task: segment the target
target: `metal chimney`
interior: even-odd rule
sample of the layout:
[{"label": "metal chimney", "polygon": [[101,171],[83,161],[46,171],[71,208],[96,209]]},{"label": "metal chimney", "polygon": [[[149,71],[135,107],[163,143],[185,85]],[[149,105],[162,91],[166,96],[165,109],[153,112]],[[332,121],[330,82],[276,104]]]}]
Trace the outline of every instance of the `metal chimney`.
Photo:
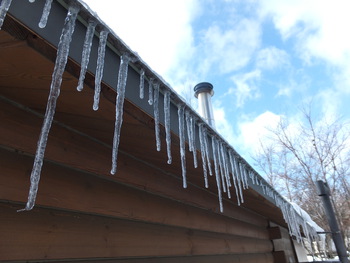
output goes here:
[{"label": "metal chimney", "polygon": [[198,98],[199,106],[199,112],[200,114],[207,122],[214,130],[215,128],[215,124],[212,105],[211,101],[211,97],[212,97],[214,93],[212,84],[207,82],[201,82],[194,87],[195,97]]}]

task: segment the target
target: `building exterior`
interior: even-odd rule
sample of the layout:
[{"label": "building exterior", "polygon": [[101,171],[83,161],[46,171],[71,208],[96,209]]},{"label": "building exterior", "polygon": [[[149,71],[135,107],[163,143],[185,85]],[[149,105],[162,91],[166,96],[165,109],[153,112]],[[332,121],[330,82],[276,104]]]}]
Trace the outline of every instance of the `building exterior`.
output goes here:
[{"label": "building exterior", "polygon": [[[3,1],[1,12],[6,15],[0,33],[0,177],[0,261],[17,262],[91,262],[298,262],[292,239],[310,235],[311,231],[296,214],[288,203],[265,182],[225,140],[212,129],[154,72],[113,33],[109,33],[104,57],[99,56],[103,31],[111,30],[101,21],[82,2],[61,0],[52,2],[47,24],[38,26],[46,5],[51,5],[50,1]],[[98,111],[93,109],[97,75],[96,70],[104,65]],[[90,54],[83,89],[77,92],[78,81],[81,74],[83,50]],[[84,45],[88,40],[89,26],[92,33],[91,54]],[[205,170],[207,170],[208,184],[206,188]],[[6,3],[10,4],[7,13],[4,7]],[[140,99],[140,90],[144,91],[144,97]],[[209,176],[209,167],[214,175]],[[198,168],[194,168],[196,159]]]}]

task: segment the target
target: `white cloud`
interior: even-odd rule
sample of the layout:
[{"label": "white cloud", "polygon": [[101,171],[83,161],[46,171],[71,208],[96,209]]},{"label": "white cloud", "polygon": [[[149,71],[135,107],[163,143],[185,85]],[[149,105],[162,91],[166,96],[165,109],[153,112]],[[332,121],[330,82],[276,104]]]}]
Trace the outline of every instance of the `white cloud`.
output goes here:
[{"label": "white cloud", "polygon": [[265,15],[271,15],[277,28],[285,39],[292,37],[296,37],[298,41],[299,51],[307,61],[311,57],[315,57],[323,59],[336,65],[343,65],[349,60],[350,52],[350,37],[344,37],[348,29],[350,22],[349,9],[350,11],[350,1],[346,0],[338,0],[332,1],[320,0],[311,0],[307,1],[301,0],[288,0],[284,1],[274,0],[265,0],[261,2],[262,6],[262,13]]},{"label": "white cloud", "polygon": [[233,94],[236,99],[236,106],[239,108],[244,106],[245,102],[249,99],[256,99],[260,96],[260,92],[257,86],[256,81],[260,80],[261,74],[260,70],[256,70],[251,72],[240,74],[235,75],[231,78],[234,83],[236,87],[234,88],[230,88],[227,94]]},{"label": "white cloud", "polygon": [[151,0],[147,1],[139,0],[101,0],[97,1],[93,0],[85,0],[92,10],[97,12],[101,19],[118,34],[127,45],[141,56],[142,59],[161,75],[165,73],[175,64],[179,63],[185,54],[191,50],[192,42],[192,33],[191,22],[198,12],[197,0],[183,0],[173,1]]},{"label": "white cloud", "polygon": [[276,129],[277,125],[281,119],[281,116],[276,114],[269,111],[267,111],[252,119],[247,119],[243,121],[238,124],[238,136],[236,140],[236,143],[243,152],[250,154],[257,152],[260,147],[260,141],[265,141],[269,134],[269,129]]},{"label": "white cloud", "polygon": [[292,91],[291,87],[283,86],[279,88],[276,97],[280,97],[284,96],[286,97],[290,97],[292,93]]},{"label": "white cloud", "polygon": [[285,51],[272,46],[272,47],[265,48],[259,51],[257,55],[256,61],[256,65],[257,67],[262,69],[263,70],[272,70],[278,68],[280,68],[289,64],[289,56]]},{"label": "white cloud", "polygon": [[202,72],[206,73],[210,70],[214,70],[218,69],[220,73],[228,73],[241,68],[245,66],[250,60],[254,51],[257,49],[260,44],[260,40],[261,30],[259,24],[255,21],[247,19],[241,19],[234,25],[228,29],[225,29],[215,24],[211,25],[204,33],[203,37],[201,40],[202,45],[198,47],[204,50],[204,58],[206,58],[202,64]]},{"label": "white cloud", "polygon": [[228,142],[232,145],[233,145],[235,136],[234,135],[234,131],[232,125],[227,119],[224,108],[214,103],[213,108],[215,121],[216,131]]}]

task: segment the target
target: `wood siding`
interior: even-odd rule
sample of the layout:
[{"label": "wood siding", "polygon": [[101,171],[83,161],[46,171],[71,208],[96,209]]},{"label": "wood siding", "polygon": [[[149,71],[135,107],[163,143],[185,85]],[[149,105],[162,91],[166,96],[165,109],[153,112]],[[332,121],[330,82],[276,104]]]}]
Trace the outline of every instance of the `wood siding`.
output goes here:
[{"label": "wood siding", "polygon": [[174,134],[172,143],[173,165],[166,164],[165,140],[162,136],[163,147],[160,153],[155,150],[153,119],[132,103],[125,101],[125,106],[117,173],[114,177],[109,174],[111,163],[111,148],[115,113],[113,101],[114,92],[104,85],[99,112],[92,111],[93,91],[87,85],[81,93],[76,91],[78,66],[73,60],[69,62],[70,73],[65,73],[54,122],[50,132],[35,209],[28,212],[15,212],[23,207],[27,199],[30,175],[50,84],[53,65],[49,55],[53,48],[28,31],[21,39],[8,33],[6,23],[0,33],[0,235],[0,261],[25,262],[29,261],[130,262],[274,262],[273,245],[268,229],[269,221],[284,222],[279,210],[253,191],[245,191],[245,206],[237,206],[235,198],[224,200],[224,213],[220,213],[216,191],[215,178],[211,177],[209,190],[203,187],[202,168],[194,169],[191,155],[187,152],[189,189],[182,189],[181,166],[177,138]]}]

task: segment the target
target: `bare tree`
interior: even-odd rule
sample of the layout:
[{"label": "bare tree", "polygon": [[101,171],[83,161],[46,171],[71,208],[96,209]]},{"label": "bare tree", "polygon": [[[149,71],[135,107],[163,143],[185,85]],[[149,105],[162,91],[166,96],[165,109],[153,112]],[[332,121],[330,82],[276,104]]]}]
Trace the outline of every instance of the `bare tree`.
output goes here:
[{"label": "bare tree", "polygon": [[296,203],[311,215],[312,218],[319,226],[329,232],[329,228],[323,210],[320,199],[317,195],[315,181],[320,180],[327,181],[330,187],[332,198],[342,232],[345,240],[350,240],[350,195],[349,191],[350,179],[350,136],[348,124],[339,119],[327,120],[323,118],[316,119],[311,113],[311,110],[301,110],[303,119],[299,124],[290,123],[285,119],[281,119],[276,128],[269,130],[269,136],[261,141],[261,150],[253,157],[258,167],[265,175],[267,180],[288,199]]}]

